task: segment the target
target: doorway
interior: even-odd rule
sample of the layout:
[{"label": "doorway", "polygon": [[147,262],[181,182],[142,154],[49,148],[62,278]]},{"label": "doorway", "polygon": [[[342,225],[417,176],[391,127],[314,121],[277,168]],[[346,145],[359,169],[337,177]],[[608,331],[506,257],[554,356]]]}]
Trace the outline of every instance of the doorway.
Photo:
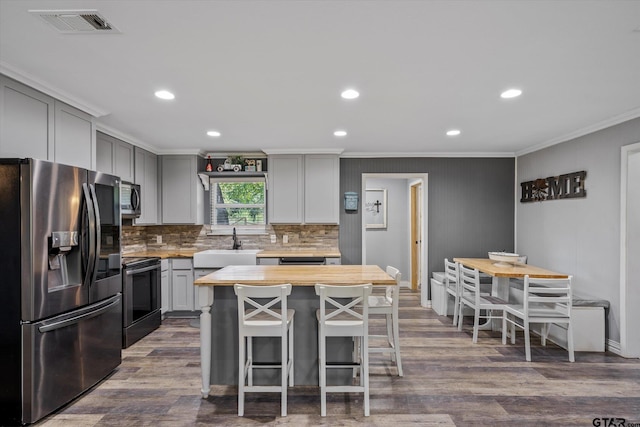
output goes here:
[{"label": "doorway", "polygon": [[636,278],[640,277],[640,263],[634,261],[640,259],[640,142],[622,147],[621,154],[621,214],[620,283],[620,322],[621,352],[624,357],[640,358],[640,332],[637,327],[640,322],[640,311],[636,308],[640,307],[640,281]]},{"label": "doorway", "polygon": [[[377,174],[362,174],[362,264],[377,264],[383,269],[388,265],[392,265],[400,270],[402,274],[401,285],[421,292],[421,299],[426,306],[428,297],[428,281],[423,277],[426,271],[427,253],[427,218],[426,211],[428,174],[420,173],[381,173]],[[367,189],[373,194],[386,194],[386,217],[383,228],[377,224],[367,224]],[[374,209],[381,209],[377,205]]]}]

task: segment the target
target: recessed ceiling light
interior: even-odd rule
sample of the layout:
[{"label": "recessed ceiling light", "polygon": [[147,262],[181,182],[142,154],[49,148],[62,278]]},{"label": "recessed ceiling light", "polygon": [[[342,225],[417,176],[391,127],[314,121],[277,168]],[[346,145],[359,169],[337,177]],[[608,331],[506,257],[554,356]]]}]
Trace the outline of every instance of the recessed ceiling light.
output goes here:
[{"label": "recessed ceiling light", "polygon": [[336,130],[334,133],[335,136],[339,137],[343,137],[347,135],[347,132],[343,130]]},{"label": "recessed ceiling light", "polygon": [[173,100],[175,97],[176,96],[172,93],[166,90],[160,90],[155,92],[155,96],[161,99],[168,100]]},{"label": "recessed ceiling light", "polygon": [[213,137],[217,137],[221,136],[221,133],[219,131],[211,130],[212,131],[207,131],[207,135]]},{"label": "recessed ceiling light", "polygon": [[346,89],[348,90],[344,90],[341,94],[342,98],[347,99],[354,99],[359,97],[359,92],[353,89]]},{"label": "recessed ceiling light", "polygon": [[457,136],[461,134],[461,131],[457,129],[452,129],[446,132],[447,137],[448,136]]},{"label": "recessed ceiling light", "polygon": [[520,96],[522,94],[522,90],[513,88],[515,89],[509,89],[503,92],[502,92],[500,96],[503,98],[512,98]]}]

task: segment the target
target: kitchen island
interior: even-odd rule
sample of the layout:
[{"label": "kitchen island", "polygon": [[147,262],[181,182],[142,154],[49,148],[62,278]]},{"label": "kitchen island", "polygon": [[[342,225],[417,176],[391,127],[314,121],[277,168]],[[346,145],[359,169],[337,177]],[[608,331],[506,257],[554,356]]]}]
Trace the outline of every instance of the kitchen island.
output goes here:
[{"label": "kitchen island", "polygon": [[[355,285],[369,283],[376,285],[393,285],[396,281],[378,266],[344,265],[315,265],[293,266],[259,265],[255,266],[229,266],[196,280],[199,305],[202,312],[200,316],[200,332],[202,383],[202,395],[205,399],[209,394],[210,384],[237,384],[238,360],[238,345],[237,300],[233,288],[234,283],[253,285],[269,285],[291,283],[293,288],[288,301],[289,307],[296,310],[294,321],[294,379],[296,385],[318,385],[317,323],[315,313],[319,306],[319,300],[315,293],[314,284],[319,283],[334,285]],[[271,338],[254,340],[254,356],[256,361],[270,361],[279,360],[279,344]],[[328,356],[333,361],[347,360],[351,357],[352,340],[336,338],[328,347]],[[256,372],[255,383],[279,382],[279,371],[265,369],[261,378]],[[335,369],[337,377],[346,373]]]}]

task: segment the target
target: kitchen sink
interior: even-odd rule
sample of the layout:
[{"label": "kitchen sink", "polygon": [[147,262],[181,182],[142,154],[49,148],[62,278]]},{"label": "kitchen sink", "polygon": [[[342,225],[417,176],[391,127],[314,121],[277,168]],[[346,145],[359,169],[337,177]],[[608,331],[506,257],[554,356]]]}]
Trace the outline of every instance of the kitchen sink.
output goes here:
[{"label": "kitchen sink", "polygon": [[194,268],[219,268],[231,265],[256,265],[256,254],[261,251],[259,250],[244,249],[236,250],[212,249],[195,253],[193,256],[193,260]]}]

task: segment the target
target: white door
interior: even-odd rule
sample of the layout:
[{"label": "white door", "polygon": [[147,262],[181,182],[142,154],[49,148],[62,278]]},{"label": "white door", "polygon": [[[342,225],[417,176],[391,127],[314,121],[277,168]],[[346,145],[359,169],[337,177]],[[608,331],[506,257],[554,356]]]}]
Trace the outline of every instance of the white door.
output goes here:
[{"label": "white door", "polygon": [[640,275],[640,222],[640,143],[622,147],[622,164],[621,225],[621,344],[622,355],[626,357],[640,357],[640,330],[637,326],[640,322]]}]

